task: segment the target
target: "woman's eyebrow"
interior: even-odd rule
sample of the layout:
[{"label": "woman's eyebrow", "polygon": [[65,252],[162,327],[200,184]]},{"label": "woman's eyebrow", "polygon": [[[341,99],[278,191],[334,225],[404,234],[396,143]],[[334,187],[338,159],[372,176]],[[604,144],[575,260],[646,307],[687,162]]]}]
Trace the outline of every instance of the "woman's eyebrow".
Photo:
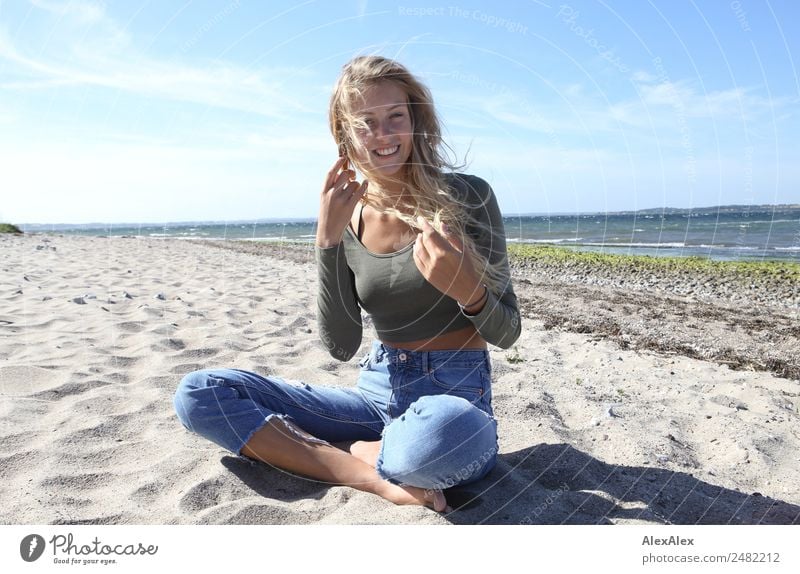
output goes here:
[{"label": "woman's eyebrow", "polygon": [[[399,103],[401,104],[397,104],[393,105],[385,110],[388,111],[394,109],[394,108],[406,106],[406,103]],[[363,112],[363,115],[375,115],[373,114],[375,113],[371,112],[366,111],[368,112]]]}]

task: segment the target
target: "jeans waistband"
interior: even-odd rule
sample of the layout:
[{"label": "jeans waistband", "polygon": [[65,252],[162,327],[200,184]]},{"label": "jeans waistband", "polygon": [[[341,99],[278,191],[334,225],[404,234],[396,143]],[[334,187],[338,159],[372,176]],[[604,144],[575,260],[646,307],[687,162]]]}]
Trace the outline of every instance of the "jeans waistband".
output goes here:
[{"label": "jeans waistband", "polygon": [[425,371],[439,367],[454,368],[474,368],[484,363],[491,373],[491,365],[489,351],[481,349],[466,349],[419,351],[415,351],[388,346],[377,340],[372,343],[370,355],[372,359],[378,362],[383,361],[405,366],[419,368]]}]

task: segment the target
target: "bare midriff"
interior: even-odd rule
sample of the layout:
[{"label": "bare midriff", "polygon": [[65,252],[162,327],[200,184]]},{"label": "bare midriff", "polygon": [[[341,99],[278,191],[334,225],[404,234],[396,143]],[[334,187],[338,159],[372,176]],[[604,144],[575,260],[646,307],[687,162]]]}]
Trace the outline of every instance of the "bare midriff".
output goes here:
[{"label": "bare midriff", "polygon": [[472,324],[467,327],[454,331],[438,335],[428,339],[423,339],[415,341],[393,342],[381,340],[381,342],[388,346],[413,351],[452,350],[476,349],[487,350],[487,343],[480,335],[477,330]]}]

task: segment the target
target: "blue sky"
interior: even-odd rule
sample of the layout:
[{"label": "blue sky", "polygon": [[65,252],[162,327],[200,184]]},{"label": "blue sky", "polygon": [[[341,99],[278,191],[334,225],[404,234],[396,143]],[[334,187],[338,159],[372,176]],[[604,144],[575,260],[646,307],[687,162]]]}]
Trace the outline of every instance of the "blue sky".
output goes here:
[{"label": "blue sky", "polygon": [[798,3],[791,1],[672,1],[384,2],[363,0],[336,2],[178,1],[0,0],[0,220],[21,223],[151,222],[316,217],[323,177],[337,156],[326,122],[329,93],[343,64],[356,55],[377,54],[398,59],[430,87],[443,120],[445,137],[466,169],[492,183],[504,213],[563,213],[729,204],[800,203]]}]

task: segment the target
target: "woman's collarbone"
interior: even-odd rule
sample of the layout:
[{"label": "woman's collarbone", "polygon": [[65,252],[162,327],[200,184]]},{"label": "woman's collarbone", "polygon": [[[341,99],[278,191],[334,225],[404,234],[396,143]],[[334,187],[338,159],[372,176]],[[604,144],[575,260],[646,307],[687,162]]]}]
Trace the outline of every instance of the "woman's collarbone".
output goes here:
[{"label": "woman's collarbone", "polygon": [[416,233],[411,226],[392,214],[378,213],[368,216],[365,207],[362,228],[361,242],[372,253],[387,254],[396,252],[407,246],[415,240]]}]

